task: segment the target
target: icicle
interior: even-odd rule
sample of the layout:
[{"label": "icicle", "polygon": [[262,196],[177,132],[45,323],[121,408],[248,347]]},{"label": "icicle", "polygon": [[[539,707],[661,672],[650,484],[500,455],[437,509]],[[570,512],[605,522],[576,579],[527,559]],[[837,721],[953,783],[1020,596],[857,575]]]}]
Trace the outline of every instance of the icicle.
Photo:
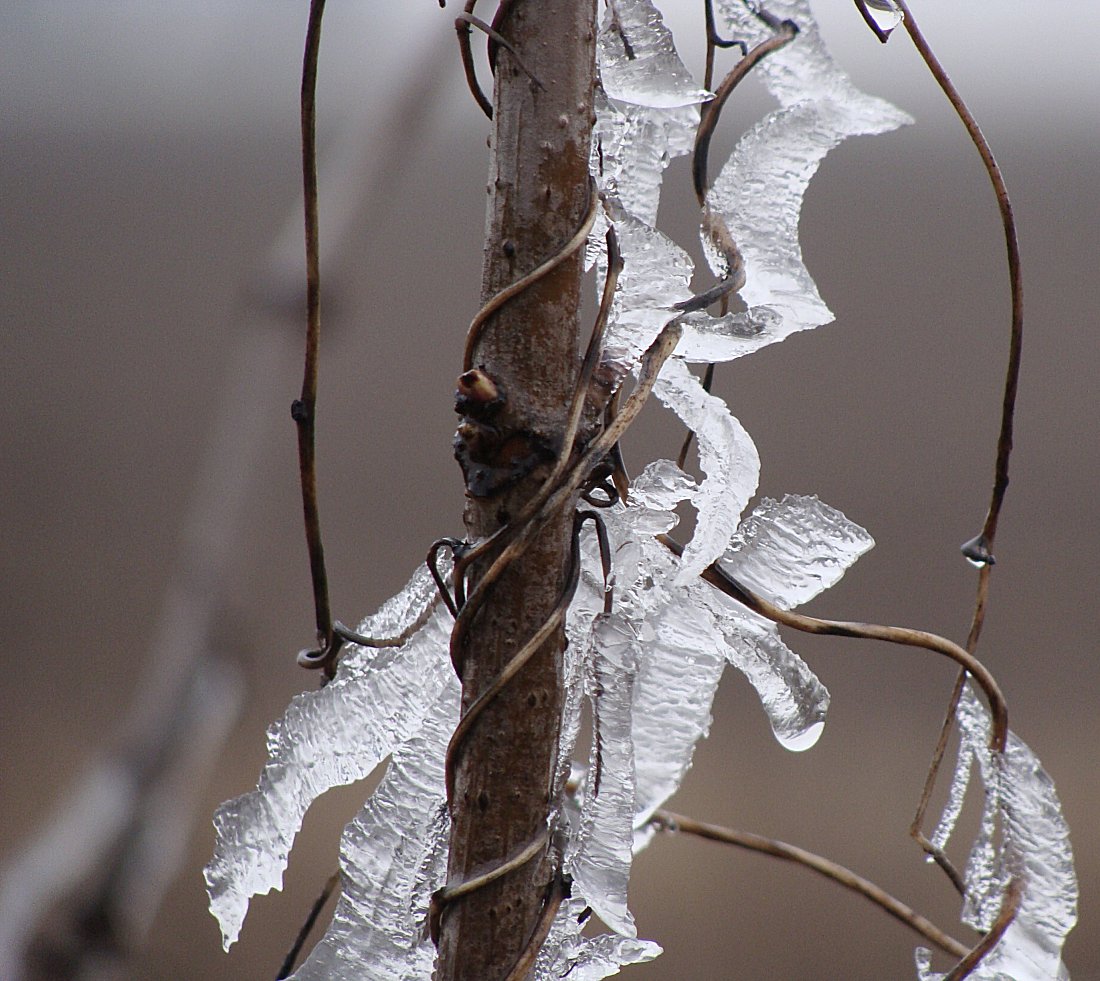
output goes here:
[{"label": "icicle", "polygon": [[[974,757],[974,750],[969,741],[964,739],[959,748],[957,760],[945,806],[940,819],[930,839],[932,846],[941,851],[945,848],[956,825],[962,810],[969,783]],[[930,855],[928,860],[933,861]]]},{"label": "icicle", "polygon": [[[268,759],[256,790],[223,804],[215,814],[216,839],[214,856],[205,870],[211,911],[219,921],[226,949],[237,939],[251,896],[280,888],[291,845],[309,805],[326,790],[362,779],[423,726],[439,693],[453,674],[447,655],[451,619],[443,607],[402,648],[373,649],[349,648],[333,681],[324,688],[296,696],[268,735]],[[426,570],[419,571],[402,592],[360,626],[361,631],[394,635],[413,622],[435,597],[435,586]]]},{"label": "icicle", "polygon": [[784,644],[774,624],[750,614],[734,614],[726,619],[724,630],[729,647],[728,659],[747,679],[757,691],[776,738],[786,749],[799,752],[812,748],[821,737],[830,700],[829,693],[801,658]]},{"label": "icicle", "polygon": [[[973,747],[987,795],[980,832],[967,869],[964,920],[979,929],[988,929],[999,912],[1008,883],[1016,876],[1022,880],[1023,892],[1015,920],[970,978],[980,981],[997,981],[1008,976],[1015,981],[1046,981],[1069,978],[1060,957],[1065,936],[1076,922],[1078,893],[1067,826],[1052,782],[1031,750],[1011,731],[1004,755],[988,751],[989,714],[968,686],[959,705],[959,723],[964,739]],[[917,963],[920,981],[942,981],[943,975],[931,972],[928,952],[918,950]],[[994,838],[996,823],[1000,823],[1001,843],[997,848]]]},{"label": "icicle", "polygon": [[723,553],[736,527],[741,514],[757,487],[760,469],[759,456],[752,440],[721,399],[707,393],[681,360],[674,358],[665,363],[653,393],[674,411],[696,435],[700,465],[706,476],[693,499],[698,515],[695,533],[684,551],[679,578],[680,583],[691,580]]},{"label": "icicle", "polygon": [[345,828],[341,848],[342,892],[331,926],[294,977],[295,981],[357,981],[368,976],[373,981],[419,981],[430,977],[436,952],[424,929],[431,893],[442,885],[446,875],[446,849],[449,824],[446,813],[443,762],[448,741],[459,713],[460,687],[452,675],[428,711],[423,728],[410,740],[395,750],[385,777],[358,816]]},{"label": "icicle", "polygon": [[634,756],[631,729],[634,678],[638,653],[638,641],[634,626],[620,614],[600,615],[592,634],[590,655],[591,673],[588,686],[593,718],[593,740],[577,833],[566,854],[566,869],[574,878],[574,894],[582,897],[605,924],[621,936],[636,936],[635,924],[627,906],[627,885],[631,868],[635,803]]},{"label": "icicle", "polygon": [[[699,119],[698,104],[711,96],[696,85],[676,52],[672,38],[656,8],[647,0],[617,0],[610,8],[599,36],[597,54],[601,81],[596,100],[597,122],[594,134],[595,152],[592,169],[602,188],[617,194],[628,211],[649,226],[655,225],[662,173],[672,157],[691,152]],[[592,238],[602,241],[602,230]]]}]

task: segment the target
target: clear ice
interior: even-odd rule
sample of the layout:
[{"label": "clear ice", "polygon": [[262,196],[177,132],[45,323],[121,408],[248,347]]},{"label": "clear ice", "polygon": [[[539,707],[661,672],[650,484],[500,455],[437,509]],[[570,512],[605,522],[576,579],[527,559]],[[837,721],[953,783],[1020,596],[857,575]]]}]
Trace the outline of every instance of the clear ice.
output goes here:
[{"label": "clear ice", "polygon": [[[335,679],[324,688],[297,695],[268,733],[268,759],[256,790],[223,804],[215,813],[215,852],[205,871],[211,911],[219,921],[226,950],[237,938],[251,897],[280,887],[290,850],[309,805],[326,790],[365,778],[392,752],[423,729],[442,689],[450,683],[453,672],[447,655],[451,617],[440,604],[431,618],[402,648],[367,649],[351,647],[342,659]],[[360,632],[393,637],[412,624],[435,597],[435,586],[425,569],[415,575],[405,589],[359,626]]]},{"label": "clear ice", "polygon": [[[1029,747],[1010,730],[1005,753],[997,754],[988,748],[991,717],[968,685],[958,709],[963,745],[959,760],[966,768],[975,759],[984,789],[982,825],[967,866],[963,920],[976,929],[988,930],[997,917],[1009,882],[1016,876],[1022,881],[1023,891],[1017,915],[997,944],[969,977],[981,981],[1044,981],[1068,979],[1068,972],[1060,958],[1065,937],[1076,923],[1078,893],[1068,829],[1054,785]],[[919,981],[941,981],[946,975],[932,972],[930,952],[918,948],[917,961]]]}]

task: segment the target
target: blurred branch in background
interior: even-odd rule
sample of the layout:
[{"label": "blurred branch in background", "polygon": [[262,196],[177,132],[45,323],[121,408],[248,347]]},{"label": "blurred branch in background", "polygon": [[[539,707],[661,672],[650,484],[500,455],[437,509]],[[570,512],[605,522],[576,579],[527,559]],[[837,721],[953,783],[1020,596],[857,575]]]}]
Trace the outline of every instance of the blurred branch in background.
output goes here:
[{"label": "blurred branch in background", "polygon": [[[0,977],[7,981],[101,981],[132,976],[128,960],[145,942],[163,898],[180,870],[199,803],[246,697],[240,658],[247,641],[234,629],[225,602],[232,579],[245,573],[247,545],[241,537],[258,467],[270,445],[272,421],[266,409],[272,380],[288,377],[299,357],[297,336],[303,301],[301,202],[294,204],[260,267],[244,291],[244,312],[221,385],[210,392],[220,405],[200,465],[177,556],[129,713],[116,736],[57,806],[36,837],[7,863],[0,888]],[[426,57],[426,69],[409,80],[380,123],[374,117],[375,103],[363,100],[361,117],[349,119],[322,161],[323,262],[331,262],[345,248],[350,232],[377,207],[396,166],[413,153],[432,117],[423,109],[438,86],[443,59]]]}]

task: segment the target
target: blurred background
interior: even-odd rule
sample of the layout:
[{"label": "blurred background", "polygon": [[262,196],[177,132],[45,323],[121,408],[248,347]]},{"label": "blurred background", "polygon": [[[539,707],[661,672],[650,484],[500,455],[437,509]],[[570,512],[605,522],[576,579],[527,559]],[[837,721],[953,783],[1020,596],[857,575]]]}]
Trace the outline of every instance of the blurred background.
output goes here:
[{"label": "blurred background", "polygon": [[[307,5],[282,0],[174,3],[163,0],[0,1],[0,237],[2,539],[0,895],[45,929],[45,963],[65,964],[64,908],[42,915],[33,894],[56,868],[75,868],[97,853],[94,828],[114,828],[100,851],[140,833],[111,811],[115,783],[161,818],[138,876],[107,854],[89,883],[125,881],[142,914],[119,943],[144,936],[122,977],[272,978],[336,858],[340,828],[362,804],[365,785],[330,793],[309,812],[281,893],[255,899],[239,945],[223,955],[202,887],[216,804],[253,787],[264,758],[264,731],[294,694],[317,684],[293,659],[312,639],[312,610],[289,404],[300,386],[299,66]],[[964,640],[976,578],[957,548],[980,529],[990,485],[1010,311],[995,200],[971,144],[901,32],[881,47],[849,4],[819,4],[825,36],[858,85],[909,110],[918,124],[882,138],[849,140],[827,158],[802,211],[803,254],[837,322],[718,370],[717,388],[761,448],[763,494],[814,493],[872,531],[878,546],[809,609],[819,615],[913,625]],[[488,125],[465,91],[448,11],[427,0],[379,5],[333,0],[326,17],[320,71],[325,323],[318,441],[322,516],[335,615],[352,623],[403,585],[434,537],[461,532],[462,484],[451,454],[453,383],[479,287]],[[914,5],[923,28],[989,135],[1013,195],[1024,254],[1027,328],[1012,482],[1000,532],[982,655],[1007,694],[1012,723],[1056,781],[1074,836],[1084,920],[1066,944],[1066,961],[1076,981],[1099,978],[1100,808],[1096,574],[1098,443],[1097,261],[1100,256],[1100,68],[1094,56],[1100,9],[1084,0],[927,1]],[[715,702],[714,725],[673,808],[695,817],[779,837],[850,865],[962,938],[956,895],[906,836],[955,672],[933,655],[845,640],[787,635],[833,693],[830,722],[814,751],[794,756],[775,743],[752,690],[731,670]],[[661,837],[637,860],[632,899],[641,934],[660,941],[667,953],[628,977],[909,979],[916,938],[875,908],[801,869],[700,841]],[[669,168],[660,223],[699,256],[687,158]],[[655,409],[626,446],[630,464],[677,453],[682,433]],[[713,161],[772,103],[751,83],[726,108]],[[702,5],[676,0],[665,7],[686,61],[701,76]]]}]

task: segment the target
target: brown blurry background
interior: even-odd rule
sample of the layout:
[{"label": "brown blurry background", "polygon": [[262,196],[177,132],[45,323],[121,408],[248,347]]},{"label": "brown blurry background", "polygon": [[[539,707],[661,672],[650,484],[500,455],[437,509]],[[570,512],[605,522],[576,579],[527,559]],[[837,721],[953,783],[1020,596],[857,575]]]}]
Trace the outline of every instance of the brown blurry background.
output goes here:
[{"label": "brown blurry background", "polygon": [[[271,978],[337,854],[339,830],[361,803],[363,787],[331,793],[308,814],[282,893],[255,899],[239,945],[223,956],[200,878],[213,841],[209,817],[218,802],[253,787],[264,757],[264,730],[296,692],[317,684],[293,659],[312,639],[312,614],[289,405],[300,384],[300,327],[280,315],[297,288],[270,253],[285,223],[298,223],[297,87],[305,2],[0,1],[0,256],[2,335],[0,691],[0,863],[19,853],[86,767],[111,746],[140,686],[215,426],[251,393],[263,411],[228,466],[248,466],[246,504],[229,547],[216,644],[242,666],[243,709],[201,794],[186,858],[132,977]],[[910,110],[918,125],[880,138],[849,140],[827,158],[802,212],[804,257],[837,323],[719,369],[717,387],[761,448],[763,494],[814,493],[872,531],[878,546],[810,609],[823,615],[912,625],[964,638],[976,576],[957,551],[985,517],[1009,324],[1006,276],[996,206],[975,154],[902,35],[882,49],[846,3],[824,10],[826,34],[859,85]],[[335,614],[352,623],[401,587],[434,537],[461,531],[461,481],[450,454],[452,385],[479,285],[487,126],[464,90],[447,13],[428,0],[331,5],[322,46],[320,140],[331,156],[352,133],[365,136],[350,197],[331,184],[327,233],[341,242],[326,262],[326,323],[319,425],[320,496]],[[1096,317],[1100,214],[1099,74],[1093,51],[1100,15],[1088,2],[926,2],[921,23],[986,128],[1013,194],[1025,262],[1027,329],[1012,483],[1001,527],[983,655],[1008,696],[1012,724],[1054,776],[1073,832],[1084,915],[1065,957],[1074,979],[1100,979],[1095,909],[1100,893],[1095,557],[1100,536]],[[774,742],[752,690],[731,670],[715,702],[715,725],[673,807],[696,817],[773,835],[833,857],[878,882],[961,937],[955,896],[906,835],[955,672],[932,655],[844,640],[787,635],[834,694],[829,723],[816,749],[794,756]],[[914,937],[874,908],[799,869],[698,841],[661,838],[637,860],[632,898],[641,933],[664,944],[666,954],[630,978],[911,978]],[[660,223],[698,256],[688,169],[682,159],[670,169]],[[630,463],[675,454],[682,434],[655,410],[627,449]],[[724,144],[772,105],[754,86],[726,109]],[[699,68],[697,5],[679,1],[669,15],[689,63]],[[243,339],[278,334],[264,361],[236,369]]]}]

